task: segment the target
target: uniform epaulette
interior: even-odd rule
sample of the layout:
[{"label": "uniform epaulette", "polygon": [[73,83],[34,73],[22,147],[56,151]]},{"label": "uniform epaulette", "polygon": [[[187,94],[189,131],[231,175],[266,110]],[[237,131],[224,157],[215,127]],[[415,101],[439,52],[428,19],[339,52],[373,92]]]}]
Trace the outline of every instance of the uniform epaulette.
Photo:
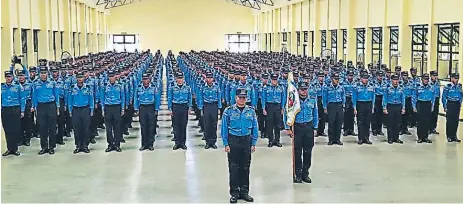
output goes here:
[{"label": "uniform epaulette", "polygon": [[451,87],[453,85],[450,83],[446,85],[448,86],[446,87]]}]

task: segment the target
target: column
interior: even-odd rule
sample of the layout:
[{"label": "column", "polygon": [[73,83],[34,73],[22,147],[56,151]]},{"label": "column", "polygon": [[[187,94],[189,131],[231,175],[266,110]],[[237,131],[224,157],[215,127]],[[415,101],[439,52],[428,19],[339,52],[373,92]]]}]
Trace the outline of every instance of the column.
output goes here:
[{"label": "column", "polygon": [[399,66],[402,66],[402,70],[406,70],[408,71],[412,66],[412,51],[411,53],[412,48],[411,44],[412,40],[412,32],[410,27],[408,23],[409,21],[409,16],[408,11],[410,10],[409,7],[409,2],[407,1],[401,1],[401,8],[399,8],[399,11],[402,12],[402,21],[399,27],[399,43],[398,47],[400,53],[398,61]]},{"label": "column", "polygon": [[64,10],[60,12],[63,12],[64,20],[64,26],[63,28],[59,28],[63,31],[64,31],[63,36],[63,50],[61,51],[66,51],[72,54],[71,47],[71,33],[72,35],[71,26],[71,11],[70,13],[71,6],[69,2],[70,1],[62,1]]},{"label": "column", "polygon": [[[436,70],[436,65],[438,61],[437,56],[437,50],[438,34],[438,30],[437,25],[434,25],[434,6],[431,6],[431,14],[429,17],[428,34],[427,39],[428,37],[428,50],[426,54],[427,54],[427,67],[424,68],[427,70],[423,70],[423,73],[428,73],[433,70]],[[431,0],[430,4],[433,5],[435,0]]]},{"label": "column", "polygon": [[349,8],[349,18],[347,32],[347,44],[346,49],[347,61],[352,61],[355,65],[356,61],[356,31],[353,27],[354,23],[355,11],[355,6],[356,0],[349,0],[348,4]]},{"label": "column", "polygon": [[319,0],[314,0],[314,5],[315,9],[314,10],[315,14],[315,18],[313,22],[315,22],[314,39],[314,48],[313,52],[314,57],[319,57],[321,53],[321,32],[319,28],[320,26],[320,5]]},{"label": "column", "polygon": [[80,8],[80,22],[81,22],[79,26],[80,26],[80,32],[79,41],[80,39],[79,51],[78,56],[85,55],[88,53],[86,44],[87,44],[86,40],[87,32],[87,27],[86,23],[89,23],[86,21],[86,17],[87,7],[82,3],[78,3],[78,5]]},{"label": "column", "polygon": [[343,59],[344,52],[343,45],[343,31],[340,29],[339,29],[335,32],[337,32],[337,58],[338,62],[339,60]]},{"label": "column", "polygon": [[[11,57],[13,54],[13,44],[12,42],[13,36],[11,24],[11,19],[9,18],[10,14],[9,6],[10,2],[7,0],[2,0],[1,15],[1,22],[3,27],[1,30],[1,65],[0,63],[2,72],[8,69],[11,63]],[[4,81],[4,77],[0,77],[2,79],[2,83]]]}]

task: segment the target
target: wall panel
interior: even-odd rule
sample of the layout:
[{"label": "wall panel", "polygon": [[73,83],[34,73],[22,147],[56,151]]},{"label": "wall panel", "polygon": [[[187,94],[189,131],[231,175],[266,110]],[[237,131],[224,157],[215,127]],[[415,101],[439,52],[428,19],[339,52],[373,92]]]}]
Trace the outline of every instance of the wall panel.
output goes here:
[{"label": "wall panel", "polygon": [[22,28],[31,28],[31,4],[30,0],[16,0],[18,3],[19,13],[19,27]]},{"label": "wall panel", "polygon": [[316,0],[310,0],[309,5],[309,27],[311,31],[315,30],[316,11],[315,10],[315,3],[314,1]]},{"label": "wall panel", "polygon": [[309,1],[303,1],[302,3],[301,20],[302,25],[301,27],[302,31],[308,31],[309,29],[309,24],[310,24],[309,20],[309,16],[312,16],[309,13]]},{"label": "wall panel", "polygon": [[296,25],[295,30],[297,31],[301,31],[302,29],[302,24],[301,26],[302,22],[302,7],[301,3],[296,3],[294,8],[296,9],[294,9],[295,15],[295,27]]},{"label": "wall panel", "polygon": [[386,1],[387,7],[387,20],[388,26],[398,26],[401,24],[402,18],[402,14],[401,10],[402,6],[401,7],[402,0],[388,0]]},{"label": "wall panel", "polygon": [[369,27],[379,27],[384,26],[385,19],[386,1],[387,0],[369,0],[369,4],[368,21]]},{"label": "wall panel", "polygon": [[437,23],[450,23],[459,22],[463,19],[462,16],[463,14],[461,10],[463,7],[463,1],[461,0],[434,0],[434,6],[433,4],[434,12],[434,22]]},{"label": "wall panel", "polygon": [[77,32],[77,15],[76,8],[77,10],[76,4],[74,0],[71,0],[71,4],[70,2],[71,8],[71,13],[70,11],[71,19],[71,31],[73,32]]},{"label": "wall panel", "polygon": [[328,0],[317,0],[320,2],[318,2],[320,7],[319,12],[320,18],[318,19],[319,27],[320,30],[326,30],[328,27]]},{"label": "wall panel", "polygon": [[282,7],[280,11],[281,11],[280,14],[280,30],[281,32],[286,31],[284,32],[288,31],[288,8],[289,7],[286,6]]},{"label": "wall panel", "polygon": [[38,5],[43,3],[43,2],[36,0],[31,0],[31,27],[34,29],[40,29],[41,25],[41,21],[44,17],[40,15],[40,5]]},{"label": "wall panel", "polygon": [[66,0],[58,0],[58,17],[59,29],[60,31],[64,31],[64,2],[62,2]]},{"label": "wall panel", "polygon": [[343,29],[347,29],[347,28],[349,25],[349,12],[350,14],[349,7],[349,1],[351,0],[341,0],[340,3],[341,8],[340,11],[340,28]]},{"label": "wall panel", "polygon": [[354,5],[354,18],[353,27],[356,28],[365,28],[369,25],[367,25],[368,17],[368,1],[370,0],[356,0],[356,2]]},{"label": "wall panel", "polygon": [[329,15],[328,13],[329,19],[329,30],[338,29],[339,25],[340,13],[339,9],[340,7],[340,0],[329,0]]},{"label": "wall panel", "polygon": [[59,30],[59,23],[58,18],[59,20],[58,11],[58,0],[50,0],[50,15],[51,25],[51,29],[57,31]]},{"label": "wall panel", "polygon": [[[431,6],[432,0],[407,0],[411,3],[409,5],[410,11],[408,12],[407,13],[410,20],[409,22],[410,24],[411,25],[425,24],[429,23],[430,18],[432,5]],[[439,1],[441,0],[436,0]]]},{"label": "wall panel", "polygon": [[19,24],[18,13],[18,1],[16,0],[1,0],[4,1],[9,1],[9,8],[10,16],[11,27],[16,28],[18,28]]}]

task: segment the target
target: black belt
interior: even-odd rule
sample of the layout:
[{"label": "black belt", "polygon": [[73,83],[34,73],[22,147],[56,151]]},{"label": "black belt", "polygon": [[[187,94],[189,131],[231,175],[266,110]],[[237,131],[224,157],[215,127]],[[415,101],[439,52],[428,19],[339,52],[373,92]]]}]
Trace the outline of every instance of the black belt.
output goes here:
[{"label": "black belt", "polygon": [[140,107],[145,107],[154,106],[154,104],[140,104]]},{"label": "black belt", "polygon": [[2,108],[17,108],[21,107],[18,105],[16,106],[2,106]]},{"label": "black belt", "polygon": [[176,105],[187,106],[187,103],[173,103],[173,105]]},{"label": "black belt", "polygon": [[77,106],[73,106],[74,109],[82,109],[89,108],[89,105],[85,106],[79,106],[81,107]]},{"label": "black belt", "polygon": [[372,101],[357,101],[357,103],[372,103]]},{"label": "black belt", "polygon": [[447,103],[461,103],[458,101],[451,101],[449,99]]},{"label": "black belt", "polygon": [[397,104],[387,103],[387,105],[391,105],[396,106],[401,105],[403,104]]},{"label": "black belt", "polygon": [[313,123],[311,122],[313,121],[308,121],[310,122],[299,123],[295,123],[295,125],[301,126],[305,126]]},{"label": "black belt", "polygon": [[250,135],[238,136],[237,135],[229,134],[229,137],[241,137],[239,138],[246,137],[250,137]]},{"label": "black belt", "polygon": [[56,102],[54,101],[50,101],[52,102],[39,102],[39,105],[44,104],[52,104]]},{"label": "black belt", "polygon": [[341,104],[343,102],[328,102],[328,104]]},{"label": "black belt", "polygon": [[432,101],[427,101],[419,100],[416,102],[422,103],[429,102],[430,103]]},{"label": "black belt", "polygon": [[105,107],[110,107],[121,106],[121,104],[112,104],[108,105],[105,105]]},{"label": "black belt", "polygon": [[272,105],[280,105],[282,103],[267,103],[265,104]]},{"label": "black belt", "polygon": [[216,105],[219,103],[217,102],[204,102],[205,105]]}]

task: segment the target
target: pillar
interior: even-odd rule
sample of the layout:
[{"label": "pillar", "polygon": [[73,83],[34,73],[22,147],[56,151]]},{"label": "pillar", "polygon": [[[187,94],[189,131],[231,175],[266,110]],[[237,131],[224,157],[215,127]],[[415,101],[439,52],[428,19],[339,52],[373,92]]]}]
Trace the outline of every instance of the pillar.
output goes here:
[{"label": "pillar", "polygon": [[365,29],[365,49],[364,54],[365,52],[364,59],[364,64],[368,64],[373,62],[372,53],[372,39],[373,41],[372,29],[368,27],[366,28]]},{"label": "pillar", "polygon": [[321,32],[319,28],[320,26],[320,4],[318,0],[314,0],[314,7],[316,7],[312,10],[315,12],[315,18],[313,22],[315,22],[314,37],[314,45],[313,56],[315,57],[319,57],[321,53]]},{"label": "pillar", "polygon": [[[10,12],[9,7],[10,2],[7,0],[2,0],[1,15],[1,22],[3,27],[1,30],[1,68],[2,72],[8,69],[11,63],[11,57],[13,54],[13,44],[12,42],[13,36],[11,24],[9,16],[10,16]],[[3,73],[1,79],[2,83],[4,80]]]},{"label": "pillar", "polygon": [[296,8],[297,10],[296,4],[291,4],[293,5],[290,5],[291,14],[290,18],[292,19],[291,22],[291,30],[290,28],[291,34],[291,51],[289,51],[293,54],[297,54],[301,52],[298,52],[299,47],[298,49],[297,43],[298,39],[297,38],[297,33],[296,26],[297,28],[296,21],[297,18],[296,13]]},{"label": "pillar", "polygon": [[355,65],[356,59],[356,30],[353,28],[355,15],[355,6],[356,0],[350,0],[348,1],[349,13],[349,17],[347,29],[347,44],[346,49],[347,61],[352,61]]},{"label": "pillar", "polygon": [[78,37],[80,41],[78,56],[85,55],[88,53],[86,44],[87,44],[86,40],[87,32],[87,27],[86,22],[87,24],[86,17],[87,7],[82,3],[78,3],[78,5],[80,8],[80,22],[81,22],[79,26],[80,26],[80,33],[79,31],[80,36]]},{"label": "pillar", "polygon": [[402,70],[409,70],[412,66],[412,48],[411,44],[412,40],[412,34],[411,29],[409,25],[409,15],[408,11],[410,6],[408,1],[400,1],[401,3],[401,8],[399,8],[399,11],[402,12],[402,20],[400,25],[399,26],[399,43],[398,47],[400,53],[398,61],[399,66],[402,66]]},{"label": "pillar", "polygon": [[344,52],[343,45],[343,31],[340,29],[339,29],[335,32],[337,32],[337,56],[336,56],[338,61],[342,59],[343,59]]},{"label": "pillar", "polygon": [[71,10],[70,12],[71,6],[69,1],[62,1],[63,5],[63,11],[64,21],[64,27],[60,30],[64,31],[63,36],[63,50],[61,51],[66,51],[72,54],[71,49],[71,38],[72,33],[71,28]]},{"label": "pillar", "polygon": [[[427,62],[427,67],[424,68],[427,70],[423,70],[423,73],[428,72],[428,73],[433,70],[436,70],[436,66],[438,62],[437,53],[438,32],[438,30],[437,25],[434,25],[434,6],[431,6],[431,15],[429,16],[428,35],[428,41]],[[435,0],[431,0],[430,4],[433,5]]]},{"label": "pillar", "polygon": [[28,46],[27,54],[27,65],[30,66],[35,66],[37,63],[37,59],[35,59],[34,52],[33,34],[33,29],[29,29],[28,31],[27,29],[27,48]]}]

